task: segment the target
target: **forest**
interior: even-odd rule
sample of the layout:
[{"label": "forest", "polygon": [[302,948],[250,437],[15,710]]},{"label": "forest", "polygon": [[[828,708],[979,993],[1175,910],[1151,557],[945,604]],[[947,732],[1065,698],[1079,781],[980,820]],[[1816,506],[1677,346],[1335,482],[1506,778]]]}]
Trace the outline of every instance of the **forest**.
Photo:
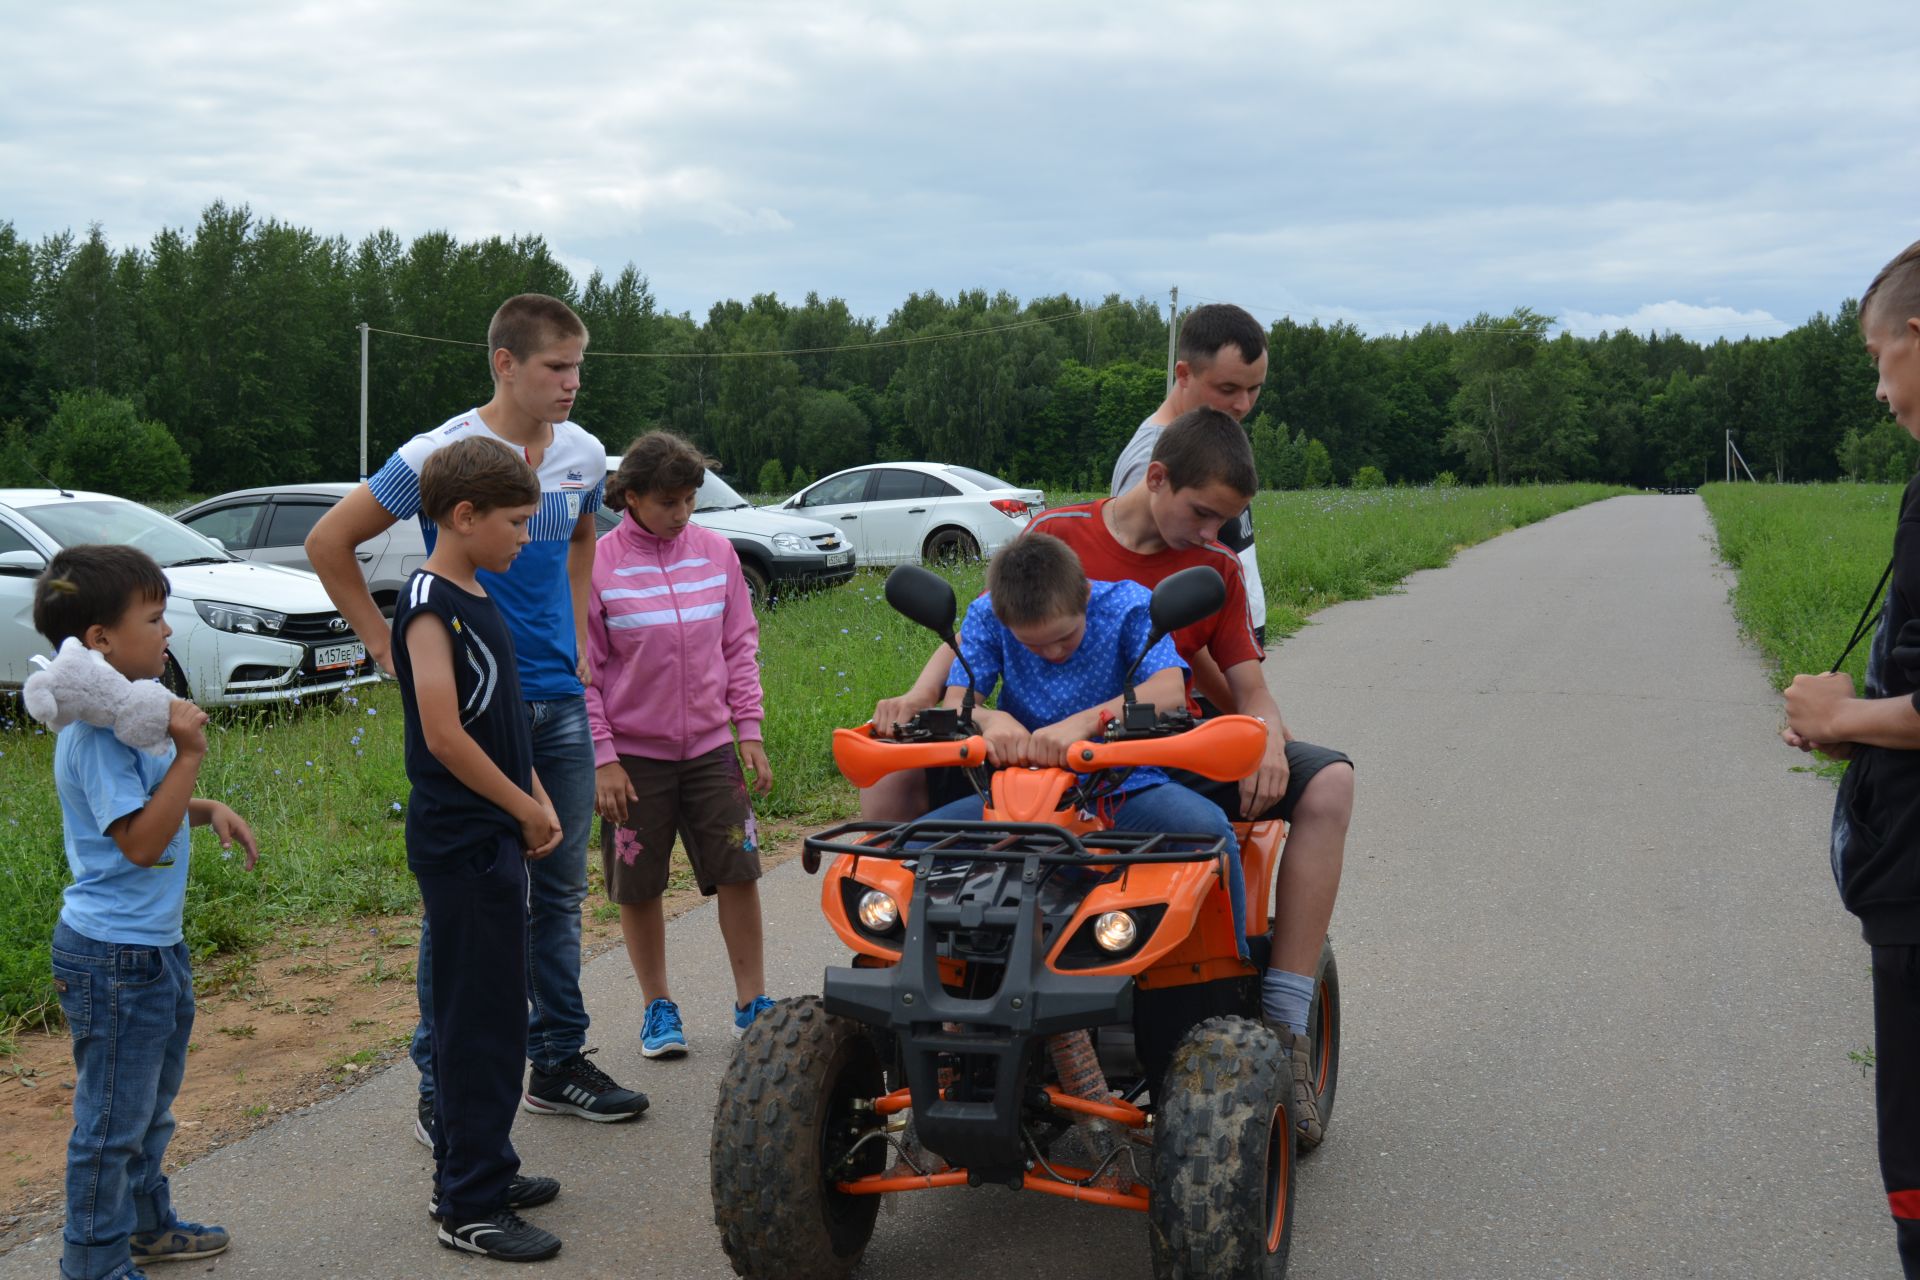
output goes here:
[{"label": "forest", "polygon": [[[1164,303],[1143,298],[1014,297],[1004,292],[910,293],[885,319],[857,315],[831,295],[718,301],[701,317],[661,310],[639,265],[576,279],[539,235],[461,241],[441,231],[406,241],[383,229],[353,243],[215,202],[192,228],[164,229],[147,245],[115,247],[98,225],[31,240],[0,220],[0,485],[74,484],[144,498],[285,482],[354,479],[359,457],[361,323],[370,326],[369,458],[375,467],[396,444],[488,396],[482,341],[493,307],[515,292],[542,291],[570,301],[592,332],[577,419],[616,452],[643,430],[668,427],[700,443],[741,487],[774,494],[849,465],[910,457],[962,463],[1023,483],[1072,490],[1103,489],[1113,456],[1164,394],[1168,329]],[[1720,476],[1728,431],[1759,479],[1790,482],[1905,479],[1920,452],[1874,400],[1875,372],[1861,345],[1853,300],[1777,336],[1700,344],[1678,333],[1572,336],[1529,307],[1389,336],[1283,318],[1270,325],[1270,371],[1249,426],[1265,487],[1598,481],[1648,487],[1689,487]]]}]

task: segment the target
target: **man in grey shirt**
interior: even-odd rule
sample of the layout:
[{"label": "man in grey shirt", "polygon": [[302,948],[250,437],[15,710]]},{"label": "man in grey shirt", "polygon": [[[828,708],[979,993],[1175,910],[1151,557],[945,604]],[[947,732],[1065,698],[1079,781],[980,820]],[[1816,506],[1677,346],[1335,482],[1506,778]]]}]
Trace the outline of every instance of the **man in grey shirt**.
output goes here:
[{"label": "man in grey shirt", "polygon": [[[1144,478],[1159,432],[1187,411],[1204,406],[1225,412],[1237,422],[1243,422],[1260,393],[1268,365],[1266,336],[1256,320],[1243,309],[1229,304],[1208,304],[1191,311],[1182,325],[1176,353],[1175,384],[1157,410],[1143,422],[1115,461],[1109,491],[1116,498]],[[1253,541],[1251,505],[1239,518],[1221,527],[1219,540],[1238,555],[1245,571],[1248,600],[1256,636],[1263,645],[1266,607]]]}]

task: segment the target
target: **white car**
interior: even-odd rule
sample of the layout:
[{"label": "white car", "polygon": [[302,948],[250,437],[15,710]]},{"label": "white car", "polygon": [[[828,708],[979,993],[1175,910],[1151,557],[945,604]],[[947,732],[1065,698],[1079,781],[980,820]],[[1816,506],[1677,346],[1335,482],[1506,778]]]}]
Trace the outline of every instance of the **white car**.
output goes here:
[{"label": "white car", "polygon": [[[317,521],[358,485],[348,482],[270,486],[233,491],[202,501],[174,513],[173,518],[242,559],[312,571],[303,543]],[[389,619],[408,577],[424,563],[428,553],[418,520],[409,518],[355,548],[371,596]]]},{"label": "white car", "polygon": [[[766,598],[800,589],[827,587],[853,579],[857,561],[850,541],[832,524],[754,508],[721,477],[709,469],[697,491],[693,522],[725,536],[737,552],[750,597],[756,607]],[[614,527],[624,509],[608,503],[599,508],[597,522],[602,535]],[[621,460],[619,455],[607,455],[609,493]]]},{"label": "white car", "polygon": [[29,659],[53,648],[32,624],[33,583],[60,548],[95,542],[140,547],[160,563],[172,588],[165,615],[172,629],[164,684],[205,707],[265,702],[342,689],[379,679],[362,646],[312,573],[238,560],[218,545],[144,505],[102,493],[0,488],[0,689],[18,690],[34,669]]},{"label": "white car", "polygon": [[1016,538],[1036,513],[1046,508],[1042,491],[1015,487],[989,474],[962,466],[923,462],[887,462],[845,470],[821,479],[768,511],[807,516],[839,528],[852,543],[863,565],[953,561],[989,556]]}]

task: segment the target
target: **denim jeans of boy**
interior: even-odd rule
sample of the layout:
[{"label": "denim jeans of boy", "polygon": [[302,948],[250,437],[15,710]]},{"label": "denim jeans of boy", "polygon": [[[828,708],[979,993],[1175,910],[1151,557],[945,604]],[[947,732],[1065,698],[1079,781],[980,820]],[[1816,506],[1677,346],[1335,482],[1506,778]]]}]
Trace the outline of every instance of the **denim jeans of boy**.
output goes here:
[{"label": "denim jeans of boy", "polygon": [[[530,887],[527,956],[529,1015],[527,1057],[545,1071],[584,1049],[589,1020],[580,988],[581,952],[581,911],[587,892],[587,847],[593,816],[595,764],[584,696],[526,703],[532,722],[534,769],[554,805],[564,836],[550,856],[528,864]],[[423,918],[416,969],[416,990],[421,1020],[414,1033],[410,1054],[420,1073],[420,1096],[431,1100],[435,1091],[431,1032],[431,938]]]},{"label": "denim jeans of boy", "polygon": [[69,1024],[78,1077],[72,1101],[75,1124],[68,1148],[62,1277],[66,1280],[115,1280],[132,1272],[128,1240],[132,1233],[157,1230],[175,1221],[162,1159],[176,1127],[171,1108],[182,1082],[195,1009],[188,952],[184,943],[163,947],[99,942],[58,923],[53,934],[51,962],[62,1010]]},{"label": "denim jeans of boy", "polygon": [[[1205,797],[1178,783],[1167,783],[1122,794],[1113,815],[1112,829],[1118,831],[1199,834],[1226,838],[1230,861],[1228,888],[1239,954],[1244,958],[1249,954],[1245,937],[1246,921],[1245,884],[1237,839],[1223,809]],[[983,801],[978,795],[960,798],[925,816],[946,820],[978,820],[983,816]]]}]

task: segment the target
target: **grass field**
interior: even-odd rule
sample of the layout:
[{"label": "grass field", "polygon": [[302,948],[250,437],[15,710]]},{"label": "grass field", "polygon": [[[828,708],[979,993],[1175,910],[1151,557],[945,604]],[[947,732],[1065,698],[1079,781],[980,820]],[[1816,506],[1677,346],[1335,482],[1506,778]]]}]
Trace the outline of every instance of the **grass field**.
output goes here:
[{"label": "grass field", "polygon": [[[1902,489],[1899,485],[1860,484],[1792,486],[1712,484],[1700,490],[1714,521],[1723,558],[1739,572],[1732,603],[1741,625],[1772,661],[1774,683],[1781,688],[1795,673],[1827,671],[1845,645],[1890,556]],[[1864,672],[1867,643],[1864,639],[1843,667],[1859,682]]]},{"label": "grass field", "polygon": [[[408,790],[401,762],[399,698],[390,684],[324,703],[253,715],[216,717],[200,794],[228,801],[253,824],[263,848],[259,871],[248,875],[202,831],[195,838],[186,932],[196,955],[246,949],[293,922],[412,910],[418,895],[404,862],[402,813]],[[1444,565],[1457,549],[1618,491],[1601,485],[1528,488],[1328,491],[1261,495],[1255,510],[1271,640],[1293,632],[1318,607],[1388,591],[1411,571]],[[905,690],[931,650],[931,639],[884,606],[881,575],[864,573],[842,589],[782,601],[763,618],[761,653],[768,714],[765,728],[776,788],[759,807],[767,817],[822,821],[851,811],[854,793],[832,767],[828,746],[831,729],[864,721],[877,699]],[[45,950],[66,878],[58,806],[51,783],[52,737],[30,723],[0,719],[0,1028],[41,1024],[56,1017]],[[951,574],[962,601],[980,591],[984,571],[976,564]]]}]

